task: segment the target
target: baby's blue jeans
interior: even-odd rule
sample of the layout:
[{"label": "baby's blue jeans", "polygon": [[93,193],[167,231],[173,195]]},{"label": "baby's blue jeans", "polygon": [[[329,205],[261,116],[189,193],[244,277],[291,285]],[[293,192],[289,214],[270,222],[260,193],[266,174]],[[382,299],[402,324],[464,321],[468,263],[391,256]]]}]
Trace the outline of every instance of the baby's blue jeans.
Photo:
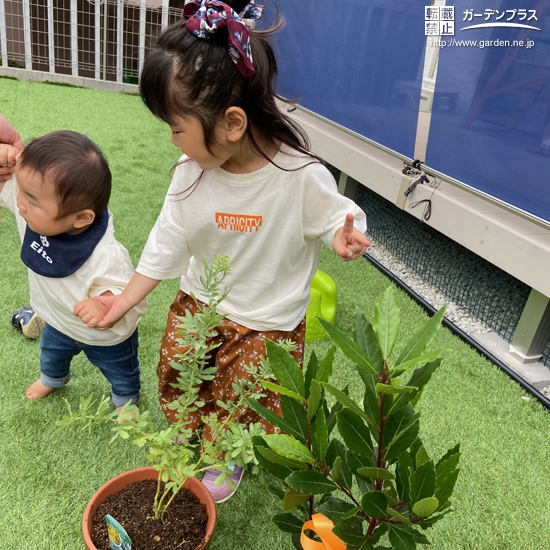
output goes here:
[{"label": "baby's blue jeans", "polygon": [[110,383],[112,388],[111,398],[114,405],[119,406],[129,402],[135,404],[139,401],[140,385],[138,353],[138,333],[137,329],[130,338],[116,345],[104,346],[89,345],[78,342],[46,324],[42,334],[40,345],[41,379],[42,383],[48,387],[57,388],[64,386],[70,380],[70,364],[73,357],[83,352],[92,364],[98,367]]}]

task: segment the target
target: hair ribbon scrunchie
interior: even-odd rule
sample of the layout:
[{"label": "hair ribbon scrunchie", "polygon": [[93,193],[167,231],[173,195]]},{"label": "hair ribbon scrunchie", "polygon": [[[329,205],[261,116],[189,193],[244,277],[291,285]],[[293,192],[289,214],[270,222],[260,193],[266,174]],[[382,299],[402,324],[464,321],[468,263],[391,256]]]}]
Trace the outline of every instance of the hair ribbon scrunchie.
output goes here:
[{"label": "hair ribbon scrunchie", "polygon": [[228,36],[228,48],[231,58],[244,78],[249,78],[255,74],[249,37],[249,31],[243,19],[258,19],[263,15],[264,5],[249,4],[238,14],[227,4],[218,0],[195,0],[184,5],[183,16],[189,18],[185,25],[188,31],[198,38],[208,39],[220,29],[227,28]]}]

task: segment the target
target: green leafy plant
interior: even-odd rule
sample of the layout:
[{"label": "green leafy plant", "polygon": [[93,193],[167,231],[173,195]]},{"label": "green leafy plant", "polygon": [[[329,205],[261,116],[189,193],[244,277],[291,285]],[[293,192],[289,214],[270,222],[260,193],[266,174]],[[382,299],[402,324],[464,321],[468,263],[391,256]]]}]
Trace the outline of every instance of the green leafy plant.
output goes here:
[{"label": "green leafy plant", "polygon": [[[377,302],[373,323],[368,322],[361,312],[357,312],[353,337],[320,318],[324,329],[334,344],[320,362],[313,352],[304,373],[290,354],[275,343],[266,341],[269,364],[279,383],[283,416],[279,417],[255,401],[249,400],[247,405],[284,433],[254,437],[254,450],[261,467],[283,481],[284,486],[270,484],[269,490],[282,499],[284,512],[275,516],[272,521],[282,530],[291,533],[295,547],[301,549],[300,539],[303,523],[320,512],[334,522],[333,532],[351,549],[383,549],[387,546],[376,546],[383,540],[396,550],[408,550],[430,542],[422,532],[451,512],[450,498],[459,472],[459,444],[451,449],[436,462],[429,456],[419,436],[419,414],[414,408],[424,387],[440,364],[442,349],[425,351],[441,324],[445,307],[438,311],[405,345],[397,358],[390,362],[400,329],[400,311],[393,291],[390,287]],[[363,395],[359,404],[351,398],[347,388],[339,389],[329,383],[337,347],[354,363],[363,384]],[[328,394],[336,401],[330,409],[327,401]]]},{"label": "green leafy plant", "polygon": [[205,263],[204,270],[205,274],[201,281],[204,306],[193,296],[201,311],[193,316],[188,310],[180,320],[177,340],[184,350],[170,365],[179,372],[174,387],[179,389],[179,398],[166,406],[175,411],[176,421],[164,429],[160,429],[150,420],[150,411],[140,412],[136,405],[126,405],[118,416],[112,409],[108,397],[97,404],[93,397],[81,398],[78,410],[74,411],[67,402],[68,412],[58,424],[58,430],[75,426],[88,430],[98,421],[113,423],[114,436],[111,440],[131,438],[134,444],[140,447],[148,446],[147,460],[159,472],[157,490],[153,505],[154,518],[161,520],[175,496],[190,476],[196,477],[209,467],[222,471],[218,481],[231,483],[229,465],[233,462],[240,466],[250,465],[253,472],[259,470],[253,452],[252,439],[265,433],[260,423],[244,426],[235,419],[235,414],[245,406],[245,400],[252,403],[266,394],[258,390],[257,380],[269,381],[270,377],[265,360],[258,366],[250,365],[246,367],[251,380],[235,378],[233,385],[236,398],[231,401],[217,403],[227,411],[221,421],[215,413],[203,417],[204,424],[209,426],[213,435],[211,440],[203,440],[201,452],[197,453],[197,444],[191,443],[196,435],[187,425],[190,414],[205,405],[199,397],[200,386],[205,381],[213,379],[216,367],[210,366],[209,358],[214,349],[220,345],[212,340],[218,326],[223,322],[224,316],[217,313],[217,307],[227,297],[228,290],[220,291],[221,286],[230,269],[229,260],[224,256],[217,256],[212,264]]}]

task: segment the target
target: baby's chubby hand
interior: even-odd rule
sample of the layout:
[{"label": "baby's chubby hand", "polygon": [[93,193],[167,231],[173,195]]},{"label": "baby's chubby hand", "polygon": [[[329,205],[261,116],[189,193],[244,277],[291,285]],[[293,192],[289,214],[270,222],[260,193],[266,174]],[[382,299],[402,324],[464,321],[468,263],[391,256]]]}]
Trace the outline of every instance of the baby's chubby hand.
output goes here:
[{"label": "baby's chubby hand", "polygon": [[108,312],[108,308],[100,302],[91,298],[89,298],[81,301],[76,304],[73,309],[73,313],[77,316],[90,328],[95,328],[101,320],[105,317]]},{"label": "baby's chubby hand", "polygon": [[333,250],[345,261],[349,261],[357,258],[365,254],[367,247],[370,246],[370,242],[363,233],[354,228],[354,217],[352,213],[347,213],[344,225],[337,230],[333,242]]}]

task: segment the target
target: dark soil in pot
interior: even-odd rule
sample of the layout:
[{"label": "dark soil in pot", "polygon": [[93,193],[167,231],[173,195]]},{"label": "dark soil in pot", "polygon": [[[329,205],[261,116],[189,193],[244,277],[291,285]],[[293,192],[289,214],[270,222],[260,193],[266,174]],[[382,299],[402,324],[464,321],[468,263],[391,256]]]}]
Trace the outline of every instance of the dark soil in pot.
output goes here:
[{"label": "dark soil in pot", "polygon": [[153,519],[152,506],[158,483],[154,480],[145,480],[131,483],[118,492],[108,497],[98,508],[92,520],[91,537],[98,550],[110,550],[105,515],[110,514],[123,526],[132,541],[132,550],[195,550],[204,542],[206,531],[207,516],[205,507],[195,495],[186,488],[181,489],[169,507],[162,521]]}]

